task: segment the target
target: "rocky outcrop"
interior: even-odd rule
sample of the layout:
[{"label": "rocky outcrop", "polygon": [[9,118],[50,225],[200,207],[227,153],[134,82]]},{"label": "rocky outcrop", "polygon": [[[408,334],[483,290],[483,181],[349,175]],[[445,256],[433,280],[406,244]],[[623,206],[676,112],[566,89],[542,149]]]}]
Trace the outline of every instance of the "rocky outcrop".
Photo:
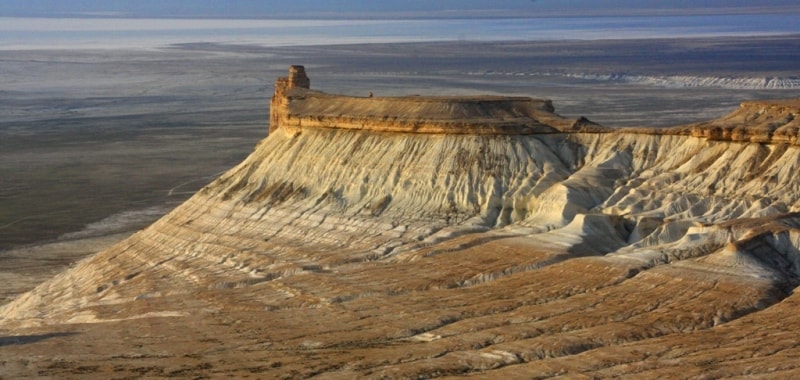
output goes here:
[{"label": "rocky outcrop", "polygon": [[766,144],[784,144],[796,146],[800,144],[800,122],[797,118],[800,113],[800,99],[784,99],[782,100],[752,101],[743,102],[737,110],[718,119],[668,128],[629,128],[617,130],[617,133],[626,134],[673,135],[689,136],[706,139],[710,141],[747,142]]},{"label": "rocky outcrop", "polygon": [[704,137],[712,140],[727,141],[800,145],[800,120],[796,117],[800,116],[800,100],[794,99],[792,100],[754,101],[742,103],[740,109],[723,118],[707,122],[698,123],[688,126],[692,136]]},{"label": "rocky outcrop", "polygon": [[554,114],[550,103],[523,98],[349,98],[313,92],[299,67],[275,89],[272,131],[245,160],[148,228],[71,268],[0,308],[0,348],[7,374],[22,376],[76,377],[88,368],[98,376],[226,376],[362,378],[425,378],[468,375],[537,378],[565,376],[716,377],[757,375],[792,378],[800,374],[796,338],[800,275],[800,147],[773,139],[724,139],[692,132],[710,128],[753,131],[795,111],[795,101],[752,103],[726,117],[704,124],[666,130],[610,131],[583,119],[571,121]]},{"label": "rocky outcrop", "polygon": [[270,133],[279,128],[297,130],[305,128],[320,128],[349,129],[401,133],[491,135],[519,135],[566,132],[610,132],[611,128],[605,128],[582,117],[576,120],[566,119],[555,113],[551,101],[520,97],[478,96],[470,97],[442,97],[420,96],[394,97],[352,97],[327,94],[309,89],[309,81],[302,66],[291,66],[289,77],[277,79],[276,90],[271,103],[271,119]]},{"label": "rocky outcrop", "polygon": [[290,100],[293,95],[304,90],[310,89],[310,80],[306,74],[304,66],[294,65],[289,68],[289,76],[276,79],[275,86],[275,92],[270,105],[270,133],[277,129],[284,121],[286,114],[286,110]]},{"label": "rocky outcrop", "polygon": [[468,97],[442,97],[420,96],[396,97],[355,97],[327,94],[310,89],[310,82],[303,66],[291,66],[288,77],[278,79],[275,86],[276,90],[271,103],[270,134],[279,128],[298,131],[305,128],[348,129],[398,133],[486,135],[515,135],[569,133],[622,133],[673,135],[686,135],[720,141],[768,143],[797,145],[800,141],[800,122],[796,118],[800,110],[800,100],[751,101],[742,103],[740,109],[720,119],[670,128],[640,128],[616,129],[602,126],[584,117],[568,119],[556,114],[551,101],[524,97],[476,96]]}]

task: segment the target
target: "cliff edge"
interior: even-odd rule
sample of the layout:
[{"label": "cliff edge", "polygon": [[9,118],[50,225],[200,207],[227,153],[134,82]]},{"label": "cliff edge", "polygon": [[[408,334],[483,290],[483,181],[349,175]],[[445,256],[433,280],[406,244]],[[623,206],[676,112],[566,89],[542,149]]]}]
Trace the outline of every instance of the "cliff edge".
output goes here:
[{"label": "cliff edge", "polygon": [[270,134],[279,128],[290,130],[306,128],[327,128],[364,130],[387,132],[432,134],[515,135],[570,132],[591,132],[600,133],[613,131],[584,118],[568,119],[556,114],[551,101],[526,97],[476,96],[450,96],[358,97],[328,94],[310,89],[309,79],[303,66],[290,66],[289,77],[277,78],[270,113]]},{"label": "cliff edge", "polygon": [[692,136],[708,138],[709,140],[800,145],[800,104],[800,99],[785,99],[783,100],[757,101],[747,101],[742,103],[739,109],[724,117],[711,121],[698,123],[687,126]]},{"label": "cliff edge", "polygon": [[551,100],[523,97],[483,96],[443,96],[359,97],[329,94],[312,90],[304,67],[299,65],[290,66],[289,75],[276,80],[270,111],[270,134],[281,128],[290,131],[311,128],[346,129],[402,133],[488,135],[517,135],[567,133],[621,133],[671,135],[686,135],[720,141],[769,143],[799,145],[800,137],[800,100],[794,99],[743,102],[740,108],[729,115],[713,120],[668,128],[633,128],[621,129],[602,126],[584,117],[569,119],[557,114]]}]

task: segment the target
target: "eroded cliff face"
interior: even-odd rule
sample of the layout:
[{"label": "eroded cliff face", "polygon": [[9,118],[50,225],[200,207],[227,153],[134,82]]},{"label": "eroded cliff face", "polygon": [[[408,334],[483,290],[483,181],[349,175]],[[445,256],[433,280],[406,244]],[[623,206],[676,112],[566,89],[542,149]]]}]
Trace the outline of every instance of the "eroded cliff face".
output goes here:
[{"label": "eroded cliff face", "polygon": [[[0,330],[38,332],[69,327],[88,337],[114,332],[122,341],[138,343],[143,355],[133,362],[110,359],[108,353],[131,349],[120,343],[77,349],[62,373],[90,361],[101,362],[96,372],[133,372],[144,363],[165,373],[166,363],[183,356],[190,374],[240,375],[247,373],[296,376],[425,378],[473,373],[489,376],[553,377],[566,374],[664,376],[791,375],[800,365],[785,358],[797,356],[794,288],[800,275],[800,149],[791,138],[797,111],[797,102],[751,103],[719,120],[669,130],[616,130],[558,116],[549,102],[520,98],[408,98],[397,99],[343,98],[312,92],[304,75],[275,92],[271,132],[248,158],[159,221],[125,241],[82,262],[0,309]],[[758,137],[766,127],[771,139],[733,137],[741,130]]]},{"label": "eroded cliff face", "polygon": [[721,119],[689,126],[694,136],[700,136],[715,140],[742,142],[756,142],[760,143],[800,145],[800,120],[796,119],[800,105],[800,100],[794,100],[754,101],[742,103],[740,109]]},{"label": "eroded cliff face", "polygon": [[276,91],[271,103],[271,120],[270,133],[279,128],[294,130],[309,128],[322,128],[364,130],[374,132],[389,132],[431,134],[494,135],[516,135],[567,132],[593,132],[600,133],[612,131],[583,118],[572,120],[556,115],[551,101],[524,97],[479,96],[471,97],[425,97],[419,96],[397,97],[352,97],[322,93],[310,89],[308,79],[302,66],[292,66],[288,77],[276,80]]}]

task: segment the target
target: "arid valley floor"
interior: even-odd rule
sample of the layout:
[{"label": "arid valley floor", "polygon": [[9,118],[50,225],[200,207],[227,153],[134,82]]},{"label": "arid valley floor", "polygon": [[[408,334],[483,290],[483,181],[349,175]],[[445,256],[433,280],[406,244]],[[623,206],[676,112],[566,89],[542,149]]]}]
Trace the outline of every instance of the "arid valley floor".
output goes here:
[{"label": "arid valley floor", "polygon": [[[0,377],[74,378],[203,377],[270,378],[428,378],[462,376],[505,378],[609,377],[790,378],[800,375],[796,287],[800,281],[800,201],[797,101],[742,101],[800,98],[796,61],[800,61],[800,36],[703,39],[480,43],[465,42],[270,48],[192,43],[158,50],[13,51],[0,56],[0,298]],[[285,76],[289,64],[305,64],[313,89],[338,96],[291,90],[284,103],[271,103],[275,78]]]}]

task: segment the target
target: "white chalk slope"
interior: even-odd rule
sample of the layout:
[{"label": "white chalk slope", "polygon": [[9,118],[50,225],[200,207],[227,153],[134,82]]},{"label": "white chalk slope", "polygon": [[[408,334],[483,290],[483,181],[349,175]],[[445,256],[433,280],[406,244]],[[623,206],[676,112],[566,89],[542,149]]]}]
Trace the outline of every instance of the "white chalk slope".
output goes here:
[{"label": "white chalk slope", "polygon": [[75,266],[0,309],[0,323],[8,326],[100,321],[95,308],[206,289],[246,287],[287,277],[375,261],[406,260],[419,250],[464,234],[508,235],[544,241],[577,255],[604,255],[612,259],[640,262],[642,268],[671,263],[691,268],[768,279],[793,284],[799,272],[800,217],[792,213],[800,211],[800,147],[787,145],[716,141],[690,136],[613,133],[510,136],[418,134],[311,128],[280,129],[262,141],[248,158],[159,221],[125,241]]}]

